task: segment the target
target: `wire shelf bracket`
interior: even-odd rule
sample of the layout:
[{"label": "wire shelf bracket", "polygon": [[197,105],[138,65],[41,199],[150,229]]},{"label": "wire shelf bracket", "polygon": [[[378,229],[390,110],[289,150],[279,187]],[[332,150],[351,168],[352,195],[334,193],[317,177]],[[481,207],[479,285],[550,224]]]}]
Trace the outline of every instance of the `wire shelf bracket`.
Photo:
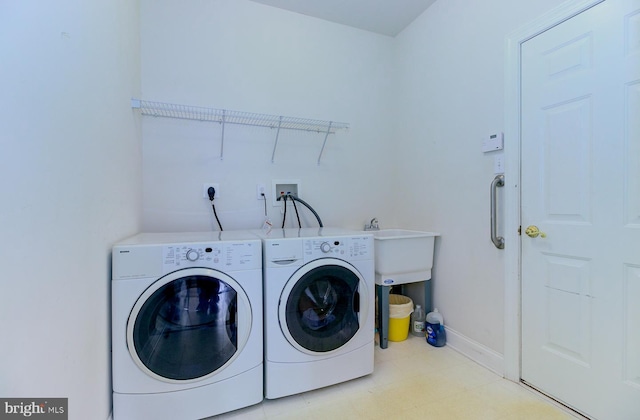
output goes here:
[{"label": "wire shelf bracket", "polygon": [[281,130],[294,130],[320,133],[324,133],[324,139],[317,162],[319,166],[325,148],[328,136],[340,130],[349,130],[349,123],[292,117],[279,116],[221,109],[217,109],[142,100],[133,98],[131,102],[132,108],[139,109],[142,115],[198,121],[212,122],[221,124],[221,138],[220,158],[223,159],[225,125],[230,124],[270,128],[276,130],[275,138],[271,161],[275,162],[275,155]]}]

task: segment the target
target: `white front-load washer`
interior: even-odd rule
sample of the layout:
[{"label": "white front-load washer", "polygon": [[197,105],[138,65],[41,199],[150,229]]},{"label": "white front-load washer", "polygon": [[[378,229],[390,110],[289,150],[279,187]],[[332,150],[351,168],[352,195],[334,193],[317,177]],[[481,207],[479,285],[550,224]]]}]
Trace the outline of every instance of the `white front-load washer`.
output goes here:
[{"label": "white front-load washer", "polygon": [[342,382],[372,373],[374,364],[374,263],[373,236],[369,233],[328,228],[278,229],[267,232],[255,232],[263,239],[265,347],[265,398],[272,399],[320,388]]},{"label": "white front-load washer", "polygon": [[114,246],[112,256],[112,352],[113,420],[162,419],[198,419],[230,411],[261,402],[263,398],[263,327],[262,264],[261,241],[247,232],[225,232],[191,233],[143,233],[130,238]]}]

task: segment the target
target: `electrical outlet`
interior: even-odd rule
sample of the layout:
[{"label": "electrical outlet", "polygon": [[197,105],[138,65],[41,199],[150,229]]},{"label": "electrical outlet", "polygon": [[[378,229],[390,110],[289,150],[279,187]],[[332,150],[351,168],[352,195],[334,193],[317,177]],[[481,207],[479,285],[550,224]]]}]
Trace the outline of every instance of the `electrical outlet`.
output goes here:
[{"label": "electrical outlet", "polygon": [[256,187],[256,198],[259,200],[265,200],[266,198],[266,188],[264,184],[257,184]]},{"label": "electrical outlet", "polygon": [[203,198],[209,200],[209,198],[208,191],[209,187],[213,187],[215,190],[215,197],[213,198],[217,199],[221,197],[220,191],[219,184],[215,183],[204,183],[203,186]]}]

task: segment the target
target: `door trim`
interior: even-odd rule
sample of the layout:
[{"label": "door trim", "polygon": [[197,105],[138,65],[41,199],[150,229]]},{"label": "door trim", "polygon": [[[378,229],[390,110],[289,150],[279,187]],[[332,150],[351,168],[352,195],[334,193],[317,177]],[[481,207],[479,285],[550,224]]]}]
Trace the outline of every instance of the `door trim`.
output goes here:
[{"label": "door trim", "polygon": [[505,48],[506,55],[505,62],[505,136],[506,140],[505,151],[505,256],[504,277],[505,281],[504,294],[504,374],[505,378],[518,383],[521,377],[521,248],[519,231],[520,223],[520,165],[521,143],[520,105],[521,89],[520,85],[521,45],[528,40],[606,0],[569,0],[507,36]]}]

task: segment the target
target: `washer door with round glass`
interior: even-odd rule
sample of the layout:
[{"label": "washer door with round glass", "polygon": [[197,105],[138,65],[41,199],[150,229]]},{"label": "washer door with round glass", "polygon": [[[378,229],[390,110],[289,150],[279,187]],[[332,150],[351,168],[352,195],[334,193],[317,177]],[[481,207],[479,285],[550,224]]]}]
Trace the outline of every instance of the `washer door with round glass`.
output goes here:
[{"label": "washer door with round glass", "polygon": [[229,276],[216,270],[201,268],[190,268],[171,273],[152,284],[140,297],[134,306],[127,324],[127,343],[129,351],[137,365],[150,376],[163,381],[175,383],[195,382],[214,375],[230,364],[242,350],[248,339],[251,328],[251,307],[247,296],[241,286]]},{"label": "washer door with round glass", "polygon": [[326,353],[339,350],[361,331],[361,325],[364,325],[366,311],[360,311],[360,302],[367,302],[368,297],[363,278],[353,266],[341,260],[326,258],[312,261],[299,269],[289,280],[285,286],[279,305],[279,321],[283,332],[289,342],[297,349],[309,354]]}]

